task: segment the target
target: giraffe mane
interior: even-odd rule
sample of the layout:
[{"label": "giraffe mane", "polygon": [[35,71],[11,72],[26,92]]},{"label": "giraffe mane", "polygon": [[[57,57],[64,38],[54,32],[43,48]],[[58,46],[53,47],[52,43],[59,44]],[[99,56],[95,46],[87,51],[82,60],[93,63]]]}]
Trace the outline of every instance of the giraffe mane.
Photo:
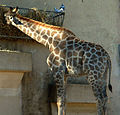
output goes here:
[{"label": "giraffe mane", "polygon": [[44,27],[53,29],[61,31],[65,31],[74,36],[76,35],[71,31],[70,30],[63,27],[56,26],[52,25],[46,24],[42,22],[37,21],[26,17],[20,16],[22,15],[17,14],[17,17],[20,19],[24,20],[28,22],[34,23],[36,25],[44,26]]}]

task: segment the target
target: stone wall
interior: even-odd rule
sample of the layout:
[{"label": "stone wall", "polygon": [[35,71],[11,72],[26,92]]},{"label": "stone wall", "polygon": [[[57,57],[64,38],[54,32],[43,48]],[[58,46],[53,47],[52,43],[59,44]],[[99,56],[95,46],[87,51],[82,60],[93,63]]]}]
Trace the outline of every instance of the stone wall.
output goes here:
[{"label": "stone wall", "polygon": [[28,72],[24,74],[24,76],[22,80],[21,91],[21,100],[17,100],[20,101],[22,101],[22,111],[23,115],[50,115],[48,114],[49,112],[48,95],[48,77],[46,77],[47,68],[46,59],[49,52],[48,50],[41,45],[36,42],[31,41],[27,40],[28,41],[22,40],[14,40],[8,39],[6,40],[1,38],[0,41],[0,45],[1,49],[5,49],[14,51],[18,51],[22,52],[31,53],[32,57],[32,72]]}]

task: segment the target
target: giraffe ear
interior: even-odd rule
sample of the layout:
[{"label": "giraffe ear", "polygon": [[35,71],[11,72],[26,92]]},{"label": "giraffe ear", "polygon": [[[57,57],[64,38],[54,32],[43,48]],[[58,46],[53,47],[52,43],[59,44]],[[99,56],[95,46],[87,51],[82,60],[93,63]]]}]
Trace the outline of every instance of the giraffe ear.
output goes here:
[{"label": "giraffe ear", "polygon": [[12,12],[17,13],[18,11],[18,7],[17,7],[13,9],[12,8]]},{"label": "giraffe ear", "polygon": [[15,8],[11,7],[10,6],[9,12],[12,13],[17,13],[18,11],[18,7]]}]

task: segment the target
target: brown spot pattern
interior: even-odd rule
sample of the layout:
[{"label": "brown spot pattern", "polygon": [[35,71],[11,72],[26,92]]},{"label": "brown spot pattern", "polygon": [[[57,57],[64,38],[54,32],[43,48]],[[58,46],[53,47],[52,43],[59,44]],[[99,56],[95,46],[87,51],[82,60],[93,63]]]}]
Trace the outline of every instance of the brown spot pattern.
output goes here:
[{"label": "brown spot pattern", "polygon": [[96,65],[95,64],[95,68],[98,72],[99,71],[99,67]]},{"label": "brown spot pattern", "polygon": [[89,65],[91,70],[94,70],[94,66],[90,64],[91,65]]},{"label": "brown spot pattern", "polygon": [[97,56],[93,54],[91,58],[92,59],[98,58],[97,57]]},{"label": "brown spot pattern", "polygon": [[60,40],[60,36],[58,33],[57,37],[56,35],[54,39]]},{"label": "brown spot pattern", "polygon": [[96,45],[96,50],[100,50],[102,48],[98,45]]},{"label": "brown spot pattern", "polygon": [[32,28],[35,29],[36,29],[36,25],[33,25]]},{"label": "brown spot pattern", "polygon": [[60,53],[60,57],[64,58],[65,60],[66,56],[66,49],[62,50]]},{"label": "brown spot pattern", "polygon": [[34,33],[34,37],[38,36],[36,35],[38,34]]},{"label": "brown spot pattern", "polygon": [[54,59],[56,60],[59,60],[59,57],[57,56],[56,55]]},{"label": "brown spot pattern", "polygon": [[58,47],[54,50],[55,54],[59,54],[59,52],[60,52]]},{"label": "brown spot pattern", "polygon": [[66,47],[66,41],[62,41],[59,46],[60,46],[61,50],[62,49]]},{"label": "brown spot pattern", "polygon": [[53,63],[58,66],[59,66],[59,62],[56,60],[55,59]]},{"label": "brown spot pattern", "polygon": [[69,51],[67,54],[68,57],[71,57],[72,55],[72,51]]},{"label": "brown spot pattern", "polygon": [[52,37],[49,37],[48,41],[50,45],[52,42]]},{"label": "brown spot pattern", "polygon": [[27,23],[27,26],[30,27],[32,26],[32,23]]},{"label": "brown spot pattern", "polygon": [[73,56],[77,56],[78,54],[78,52],[74,51],[73,52]]},{"label": "brown spot pattern", "polygon": [[76,42],[74,43],[77,43],[81,40],[78,39],[73,40]]},{"label": "brown spot pattern", "polygon": [[23,32],[26,33],[26,29],[24,28],[23,27]]},{"label": "brown spot pattern", "polygon": [[69,40],[71,41],[67,41],[68,44],[73,44],[73,41]]},{"label": "brown spot pattern", "polygon": [[55,31],[54,30],[51,34],[51,36],[53,36],[58,32]]},{"label": "brown spot pattern", "polygon": [[70,41],[74,40],[75,37],[69,37],[65,40],[68,41],[69,41],[72,40]]},{"label": "brown spot pattern", "polygon": [[77,66],[77,58],[73,58],[73,66]]},{"label": "brown spot pattern", "polygon": [[99,56],[101,56],[101,52],[97,52],[95,53]]},{"label": "brown spot pattern", "polygon": [[103,58],[101,57],[99,58],[100,62],[104,63],[103,62]]},{"label": "brown spot pattern", "polygon": [[80,57],[83,57],[84,53],[84,51],[80,51],[79,54]]},{"label": "brown spot pattern", "polygon": [[96,50],[95,49],[91,49],[91,52],[94,53],[95,53]]},{"label": "brown spot pattern", "polygon": [[44,29],[41,33],[41,35],[44,35],[45,34],[45,30]]},{"label": "brown spot pattern", "polygon": [[52,61],[54,57],[54,54],[52,53],[49,58],[49,60],[51,60]]},{"label": "brown spot pattern", "polygon": [[32,36],[32,33],[29,33],[30,36]]},{"label": "brown spot pattern", "polygon": [[40,34],[40,31],[38,30],[35,31],[37,32],[35,33]]},{"label": "brown spot pattern", "polygon": [[88,47],[89,45],[91,49],[92,48],[96,45],[92,43],[88,43]]},{"label": "brown spot pattern", "polygon": [[56,47],[58,45],[59,41],[53,41],[53,46]]},{"label": "brown spot pattern", "polygon": [[69,45],[66,47],[70,50],[74,49],[73,48],[73,44]]},{"label": "brown spot pattern", "polygon": [[37,40],[40,41],[41,37],[39,36],[38,35]]},{"label": "brown spot pattern", "polygon": [[89,51],[91,49],[88,47],[87,46],[86,51]]},{"label": "brown spot pattern", "polygon": [[47,40],[48,38],[48,36],[46,35],[41,36],[43,37],[43,39]]},{"label": "brown spot pattern", "polygon": [[68,34],[67,33],[63,33],[62,38],[63,39],[67,38],[68,36]]},{"label": "brown spot pattern", "polygon": [[86,53],[87,57],[90,57],[92,55],[90,53]]},{"label": "brown spot pattern", "polygon": [[34,29],[33,28],[29,29],[33,32],[34,32]]},{"label": "brown spot pattern", "polygon": [[47,30],[47,35],[50,36],[50,30]]}]

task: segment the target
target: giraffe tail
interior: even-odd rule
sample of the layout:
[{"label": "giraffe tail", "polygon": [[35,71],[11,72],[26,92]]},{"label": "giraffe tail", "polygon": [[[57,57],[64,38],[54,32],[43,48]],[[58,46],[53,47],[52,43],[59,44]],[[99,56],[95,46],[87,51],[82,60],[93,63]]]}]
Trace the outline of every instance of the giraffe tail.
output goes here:
[{"label": "giraffe tail", "polygon": [[111,61],[109,57],[108,62],[109,74],[109,80],[108,87],[111,92],[112,92],[112,86],[110,81],[111,79]]}]

